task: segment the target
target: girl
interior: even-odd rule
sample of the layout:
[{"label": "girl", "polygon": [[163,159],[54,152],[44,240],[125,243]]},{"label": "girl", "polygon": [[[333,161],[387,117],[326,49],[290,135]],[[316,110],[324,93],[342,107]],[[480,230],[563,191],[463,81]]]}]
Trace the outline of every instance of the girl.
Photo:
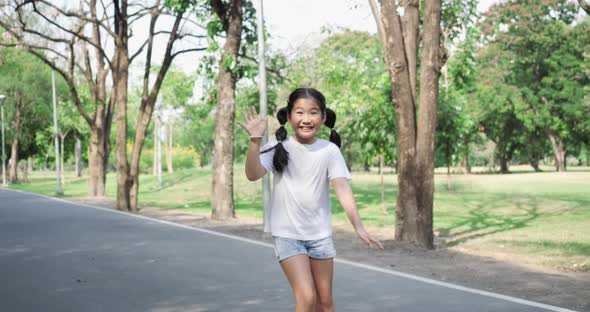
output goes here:
[{"label": "girl", "polygon": [[[296,302],[294,311],[330,311],[334,311],[332,296],[333,259],[336,254],[333,243],[332,234],[329,182],[333,184],[334,191],[352,224],[359,238],[369,246],[373,245],[383,250],[383,246],[369,235],[363,227],[349,183],[350,175],[340,150],[340,137],[334,129],[336,114],[326,106],[325,99],[320,92],[312,88],[298,88],[290,94],[287,107],[280,109],[277,114],[281,127],[275,132],[276,140],[264,145],[262,153],[260,146],[267,124],[267,118],[261,121],[255,109],[251,107],[246,114],[242,112],[245,123],[237,123],[246,130],[250,136],[245,172],[250,181],[258,180],[268,172],[273,172],[274,176],[272,197],[270,211],[265,211],[264,231],[272,233],[276,256],[293,290]],[[324,123],[331,129],[330,142],[316,138],[316,134]],[[288,137],[284,126],[287,121],[290,123],[295,135]]]}]

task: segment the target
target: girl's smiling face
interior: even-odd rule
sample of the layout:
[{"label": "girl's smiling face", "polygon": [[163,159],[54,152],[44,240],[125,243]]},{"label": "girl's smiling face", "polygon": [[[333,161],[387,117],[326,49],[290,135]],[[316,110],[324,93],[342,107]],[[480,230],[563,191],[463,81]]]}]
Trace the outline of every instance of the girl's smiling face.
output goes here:
[{"label": "girl's smiling face", "polygon": [[319,104],[312,98],[299,98],[294,103],[292,109],[288,115],[288,119],[295,133],[295,137],[298,142],[304,144],[310,144],[314,143],[316,139],[315,136],[325,121],[326,117],[321,111]]}]

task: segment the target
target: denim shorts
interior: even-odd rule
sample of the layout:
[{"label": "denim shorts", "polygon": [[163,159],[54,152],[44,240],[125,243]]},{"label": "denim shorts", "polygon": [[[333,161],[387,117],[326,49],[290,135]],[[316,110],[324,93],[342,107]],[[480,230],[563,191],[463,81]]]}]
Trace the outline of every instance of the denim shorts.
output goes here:
[{"label": "denim shorts", "polygon": [[299,254],[304,254],[313,259],[328,259],[336,257],[336,252],[333,241],[332,236],[316,240],[300,240],[273,236],[275,254],[276,258],[279,262],[289,257]]}]

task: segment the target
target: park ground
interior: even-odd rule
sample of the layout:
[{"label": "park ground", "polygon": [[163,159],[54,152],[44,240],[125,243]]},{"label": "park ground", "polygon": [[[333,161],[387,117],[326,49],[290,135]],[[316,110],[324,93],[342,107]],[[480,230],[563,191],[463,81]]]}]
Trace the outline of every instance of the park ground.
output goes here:
[{"label": "park ground", "polygon": [[[564,173],[551,172],[551,167],[540,173],[531,172],[527,167],[512,167],[514,173],[505,175],[479,173],[467,175],[451,174],[451,189],[447,190],[447,174],[437,173],[435,177],[436,187],[434,211],[435,250],[421,250],[393,240],[394,210],[397,177],[391,173],[385,173],[385,197],[387,214],[382,209],[380,176],[375,172],[353,172],[353,188],[363,220],[368,230],[385,243],[386,251],[369,249],[357,240],[336,198],[332,199],[335,241],[341,258],[480,289],[582,311],[590,311],[590,232],[590,167],[575,167]],[[214,230],[259,240],[269,241],[269,235],[262,232],[260,182],[248,182],[243,175],[235,174],[236,218],[228,221],[216,221],[209,218],[210,171],[206,169],[190,169],[163,175],[163,189],[158,189],[155,178],[145,173],[140,183],[140,214],[147,216]],[[114,208],[115,176],[109,174],[106,198],[86,198],[86,178],[77,178],[66,172],[64,188],[66,199]],[[50,195],[55,192],[55,180],[52,172],[36,172],[31,176],[29,184],[12,185],[12,188]],[[243,172],[238,165],[235,172]]]}]

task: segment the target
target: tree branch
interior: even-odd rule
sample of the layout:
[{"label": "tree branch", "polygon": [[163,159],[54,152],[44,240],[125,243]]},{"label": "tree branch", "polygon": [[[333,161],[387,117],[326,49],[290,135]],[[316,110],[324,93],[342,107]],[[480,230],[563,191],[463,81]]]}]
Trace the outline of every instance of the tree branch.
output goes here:
[{"label": "tree branch", "polygon": [[[277,77],[282,80],[284,80],[290,83],[291,84],[296,84],[295,82],[286,77],[281,75],[281,73],[273,68],[267,67],[265,65],[266,70],[271,73],[272,73]],[[239,54],[239,57],[252,61],[257,64],[258,64],[258,60],[250,56],[243,54]]]},{"label": "tree branch", "polygon": [[161,11],[157,9],[154,9],[151,14],[148,38],[147,40],[148,44],[148,48],[146,58],[146,62],[144,70],[144,76],[142,102],[143,103],[145,99],[147,99],[148,94],[149,82],[150,69],[151,65],[151,61],[153,46],[153,41],[155,25]]},{"label": "tree branch", "polygon": [[178,51],[171,54],[172,59],[173,58],[180,54],[192,52],[203,51],[207,49],[208,48],[193,48],[191,49],[187,49]]},{"label": "tree branch", "polygon": [[[56,22],[46,16],[39,11],[36,6],[36,2],[32,1],[34,2],[27,2],[24,4],[28,3],[32,3],[34,12],[41,17],[50,24],[65,32],[74,36],[75,37],[85,41],[89,43],[94,46],[97,50],[98,51],[100,51],[100,55],[104,56],[108,63],[109,62],[110,62],[106,56],[106,52],[103,50],[101,46],[97,46],[97,45],[93,43],[91,39],[78,33],[64,27],[60,25]],[[20,16],[20,12],[19,10],[19,14]]]},{"label": "tree branch", "polygon": [[590,15],[590,4],[586,3],[586,0],[578,0],[578,2],[581,8],[589,15]]},{"label": "tree branch", "polygon": [[375,0],[369,0],[369,3],[375,20],[378,28],[378,30],[383,47],[385,47],[385,32],[384,28],[383,23],[379,9]]},{"label": "tree branch", "polygon": [[110,28],[103,24],[102,20],[96,19],[96,15],[91,18],[86,17],[83,13],[81,14],[69,11],[64,10],[61,8],[55,5],[50,2],[43,0],[36,0],[33,2],[38,2],[46,5],[55,10],[64,16],[69,17],[74,17],[83,21],[88,22],[99,25],[100,26],[108,33],[112,36],[116,36]]}]

